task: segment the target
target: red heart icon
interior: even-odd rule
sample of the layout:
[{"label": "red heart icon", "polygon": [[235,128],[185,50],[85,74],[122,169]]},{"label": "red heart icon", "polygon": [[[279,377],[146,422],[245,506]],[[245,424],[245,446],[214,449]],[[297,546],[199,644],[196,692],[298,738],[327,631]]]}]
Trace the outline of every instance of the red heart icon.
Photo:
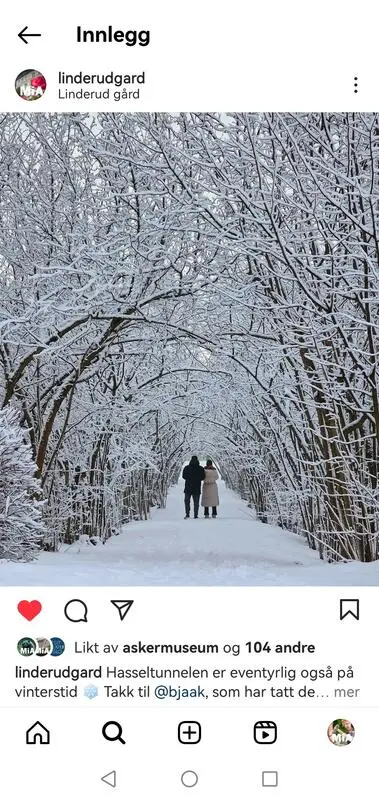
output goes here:
[{"label": "red heart icon", "polygon": [[41,611],[42,607],[41,603],[37,600],[29,601],[23,600],[19,602],[17,607],[20,614],[29,621],[33,620]]}]

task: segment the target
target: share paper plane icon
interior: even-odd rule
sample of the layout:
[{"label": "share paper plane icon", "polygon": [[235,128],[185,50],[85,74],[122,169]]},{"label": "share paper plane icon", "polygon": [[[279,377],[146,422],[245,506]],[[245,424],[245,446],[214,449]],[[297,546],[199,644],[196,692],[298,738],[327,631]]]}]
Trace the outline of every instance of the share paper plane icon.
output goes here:
[{"label": "share paper plane icon", "polygon": [[101,780],[113,788],[116,788],[116,771],[112,771],[102,777],[101,776]]},{"label": "share paper plane icon", "polygon": [[120,619],[122,621],[123,621],[131,607],[134,602],[133,600],[111,600],[110,602],[116,607],[119,613]]}]

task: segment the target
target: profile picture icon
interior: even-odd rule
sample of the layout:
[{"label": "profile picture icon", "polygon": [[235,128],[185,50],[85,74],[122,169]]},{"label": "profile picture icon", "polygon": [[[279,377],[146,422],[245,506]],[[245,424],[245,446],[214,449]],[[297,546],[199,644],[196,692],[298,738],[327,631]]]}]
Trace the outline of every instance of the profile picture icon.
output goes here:
[{"label": "profile picture icon", "polygon": [[23,637],[25,638],[20,639],[17,645],[17,649],[19,654],[23,656],[29,656],[33,655],[36,651],[36,646],[37,648],[36,642],[32,639],[28,637]]},{"label": "profile picture icon", "polygon": [[51,637],[50,641],[52,646],[51,655],[52,656],[57,657],[63,654],[65,650],[65,644],[63,640],[59,637]]},{"label": "profile picture icon", "polygon": [[351,743],[355,736],[355,729],[353,724],[349,720],[343,719],[335,719],[329,726],[327,732],[328,737],[331,743],[337,746],[345,746]]},{"label": "profile picture icon", "polygon": [[32,101],[40,99],[43,95],[46,89],[47,84],[44,75],[40,72],[34,69],[28,69],[20,72],[15,81],[15,88],[18,95],[23,99],[27,101]]},{"label": "profile picture icon", "polygon": [[41,638],[37,638],[37,644],[36,655],[41,657],[50,654],[52,647],[50,640],[45,637],[39,637]]}]

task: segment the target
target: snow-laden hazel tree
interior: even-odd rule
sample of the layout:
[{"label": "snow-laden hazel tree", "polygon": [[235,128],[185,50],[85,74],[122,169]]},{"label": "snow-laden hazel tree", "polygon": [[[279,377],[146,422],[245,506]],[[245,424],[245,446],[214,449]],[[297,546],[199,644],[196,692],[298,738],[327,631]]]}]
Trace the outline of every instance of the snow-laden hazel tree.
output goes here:
[{"label": "snow-laden hazel tree", "polygon": [[[91,151],[99,133],[95,123],[79,118],[42,116],[34,123],[25,117],[3,117],[4,182],[1,201],[3,221],[0,230],[4,295],[2,327],[3,403],[17,402],[24,424],[28,427],[35,460],[48,505],[47,513],[52,530],[58,528],[68,542],[79,534],[78,524],[89,532],[89,527],[109,532],[113,527],[113,512],[103,503],[115,496],[115,474],[122,473],[127,484],[134,464],[144,482],[151,449],[157,452],[156,433],[153,429],[147,446],[145,433],[130,447],[129,430],[138,431],[132,406],[136,392],[143,392],[147,369],[149,382],[165,374],[160,353],[165,349],[164,319],[174,318],[181,301],[193,293],[193,276],[188,267],[192,245],[184,236],[178,238],[167,223],[168,201],[150,183],[145,169],[139,169],[131,138],[127,146],[129,162],[116,172]],[[16,159],[8,159],[10,141],[17,141]],[[115,458],[115,448],[123,447],[124,457]],[[157,406],[147,409],[147,419]],[[131,513],[139,513],[138,503]],[[116,473],[109,465],[117,465]]]},{"label": "snow-laden hazel tree", "polygon": [[40,484],[35,477],[36,468],[33,461],[30,444],[25,443],[25,433],[19,425],[19,414],[9,406],[0,411],[0,557],[14,561],[18,560],[27,561],[31,560],[36,556],[45,530],[42,520],[42,507]]},{"label": "snow-laden hazel tree", "polygon": [[[212,115],[202,114],[140,119],[153,148],[158,146],[178,183],[178,215],[185,203],[191,206],[192,219],[199,215],[198,233],[207,245],[217,241],[219,266],[213,284],[213,296],[220,298],[216,323],[223,345],[214,351],[233,360],[237,374],[245,372],[252,391],[250,420],[267,445],[267,469],[272,473],[272,453],[276,451],[279,484],[268,504],[272,507],[287,494],[290,504],[297,503],[304,531],[310,532],[330,557],[371,559],[377,556],[378,507],[377,502],[378,421],[377,406],[378,164],[379,130],[377,115],[332,114],[284,115]],[[225,298],[229,298],[229,314],[222,314]],[[167,191],[174,194],[166,177]]]}]

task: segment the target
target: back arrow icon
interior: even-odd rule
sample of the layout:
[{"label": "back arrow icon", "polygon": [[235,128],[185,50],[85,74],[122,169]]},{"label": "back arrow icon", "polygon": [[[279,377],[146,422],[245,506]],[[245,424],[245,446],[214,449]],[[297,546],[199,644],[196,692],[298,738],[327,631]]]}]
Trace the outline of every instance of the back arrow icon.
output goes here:
[{"label": "back arrow icon", "polygon": [[28,26],[25,26],[23,30],[18,33],[18,37],[26,44],[28,44],[29,43],[27,38],[25,37],[39,37],[42,35],[39,33],[26,33]]},{"label": "back arrow icon", "polygon": [[113,788],[116,788],[116,771],[111,771],[111,772],[105,775],[101,778],[101,780]]}]

